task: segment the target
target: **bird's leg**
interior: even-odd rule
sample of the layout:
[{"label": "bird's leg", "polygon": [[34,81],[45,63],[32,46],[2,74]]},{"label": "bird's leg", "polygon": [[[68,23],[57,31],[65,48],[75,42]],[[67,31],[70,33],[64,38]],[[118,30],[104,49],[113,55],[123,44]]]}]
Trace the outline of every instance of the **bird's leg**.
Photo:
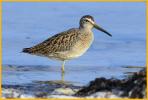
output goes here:
[{"label": "bird's leg", "polygon": [[65,72],[64,68],[65,62],[64,60],[63,62],[61,70],[63,74]]},{"label": "bird's leg", "polygon": [[61,74],[61,81],[64,82],[64,78],[65,74],[63,71]]},{"label": "bird's leg", "polygon": [[62,64],[61,70],[62,74],[61,72],[61,79],[62,77],[61,81],[64,82],[65,70],[64,68],[65,62],[64,60]]}]

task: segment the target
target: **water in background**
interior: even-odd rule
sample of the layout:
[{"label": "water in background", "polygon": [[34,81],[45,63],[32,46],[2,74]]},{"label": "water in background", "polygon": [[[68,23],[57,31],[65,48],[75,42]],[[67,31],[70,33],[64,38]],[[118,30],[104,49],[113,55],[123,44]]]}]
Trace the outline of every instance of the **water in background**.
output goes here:
[{"label": "water in background", "polygon": [[[50,73],[46,72],[27,72],[27,73],[8,71],[3,71],[3,83],[18,83],[20,79],[25,80],[21,82],[29,82],[32,80],[45,79],[58,79],[60,76],[60,70],[61,62],[50,60],[46,58],[31,55],[22,53],[21,52],[23,48],[32,46],[37,44],[41,42],[51,36],[59,32],[66,30],[70,28],[79,26],[79,19],[84,15],[88,14],[92,15],[97,23],[112,34],[113,36],[112,38],[101,32],[97,30],[93,29],[95,39],[92,45],[88,51],[81,57],[67,62],[65,66],[68,71],[65,79],[85,83],[99,76],[114,77],[121,75],[123,72],[117,69],[122,66],[145,66],[146,60],[146,19],[145,10],[146,8],[145,3],[96,3],[86,3],[81,3],[3,3],[2,6],[3,11],[2,22],[3,27],[2,28],[2,61],[3,65],[37,65],[48,66],[54,69],[59,69],[58,74],[53,72]],[[53,77],[44,77],[48,75]]]}]

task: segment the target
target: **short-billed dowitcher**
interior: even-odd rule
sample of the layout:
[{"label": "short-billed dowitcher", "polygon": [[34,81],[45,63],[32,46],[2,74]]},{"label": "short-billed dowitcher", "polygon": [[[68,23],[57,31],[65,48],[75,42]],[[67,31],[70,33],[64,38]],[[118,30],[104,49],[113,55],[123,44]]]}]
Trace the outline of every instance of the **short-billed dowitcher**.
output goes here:
[{"label": "short-billed dowitcher", "polygon": [[25,48],[24,47],[23,52],[35,55],[48,57],[49,58],[57,59],[58,60],[63,61],[62,67],[61,69],[63,73],[64,71],[64,69],[65,61],[68,60],[79,57],[85,53],[92,43],[94,39],[94,35],[93,34],[92,29],[95,28],[105,33],[110,36],[112,36],[111,34],[96,24],[93,17],[89,15],[84,15],[80,20],[79,25],[80,23],[79,28],[73,28],[63,32],[57,34],[49,38],[41,43],[29,48]]}]

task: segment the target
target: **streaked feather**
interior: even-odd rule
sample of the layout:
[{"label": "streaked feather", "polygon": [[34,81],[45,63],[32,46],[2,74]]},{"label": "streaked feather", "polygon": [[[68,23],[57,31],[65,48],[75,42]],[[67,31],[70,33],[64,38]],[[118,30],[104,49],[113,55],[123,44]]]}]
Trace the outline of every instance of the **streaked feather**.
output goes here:
[{"label": "streaked feather", "polygon": [[65,51],[70,50],[72,46],[76,43],[78,39],[78,35],[80,34],[78,29],[74,28],[76,29],[73,28],[73,29],[68,30],[55,35],[49,38],[41,43],[29,48],[25,48],[24,47],[23,52],[31,54],[39,55],[42,56],[42,55],[44,56],[48,56],[49,54],[53,54],[59,52],[57,53]]}]

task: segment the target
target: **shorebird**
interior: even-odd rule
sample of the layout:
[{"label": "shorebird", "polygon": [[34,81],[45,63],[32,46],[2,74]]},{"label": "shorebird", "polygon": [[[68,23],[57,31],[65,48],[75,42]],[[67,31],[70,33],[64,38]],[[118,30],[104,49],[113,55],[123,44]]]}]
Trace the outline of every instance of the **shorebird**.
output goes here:
[{"label": "shorebird", "polygon": [[92,29],[95,28],[105,33],[110,36],[112,36],[111,34],[104,29],[97,25],[95,22],[93,17],[89,15],[84,15],[80,20],[79,24],[79,28],[72,28],[66,31],[62,32],[59,33],[49,38],[41,43],[38,44],[32,47],[28,48],[24,48],[23,51],[24,53],[28,53],[34,55],[43,56],[52,59],[56,59],[62,61],[63,61],[63,63],[61,69],[62,73],[64,73],[64,69],[65,61],[76,58],[84,54],[90,46],[92,43],[94,39],[94,35],[93,34]]}]

